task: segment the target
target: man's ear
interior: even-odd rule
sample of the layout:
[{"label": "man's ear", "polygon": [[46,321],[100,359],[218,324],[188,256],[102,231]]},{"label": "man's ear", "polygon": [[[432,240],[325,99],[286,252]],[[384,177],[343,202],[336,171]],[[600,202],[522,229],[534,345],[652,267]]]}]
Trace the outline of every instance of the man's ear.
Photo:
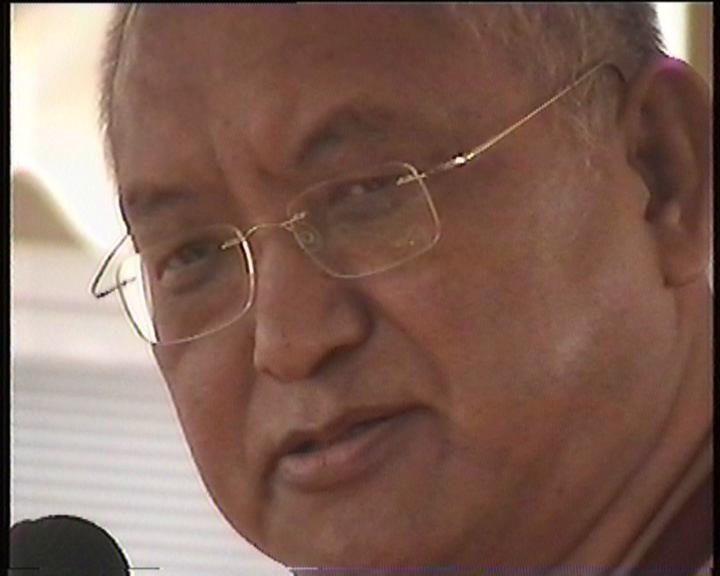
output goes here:
[{"label": "man's ear", "polygon": [[631,83],[621,114],[626,137],[628,162],[641,176],[649,193],[646,218],[656,237],[661,268],[667,286],[682,286],[707,273],[710,246],[711,188],[711,111],[709,90],[703,79],[684,62],[669,58],[659,58],[645,66]]}]

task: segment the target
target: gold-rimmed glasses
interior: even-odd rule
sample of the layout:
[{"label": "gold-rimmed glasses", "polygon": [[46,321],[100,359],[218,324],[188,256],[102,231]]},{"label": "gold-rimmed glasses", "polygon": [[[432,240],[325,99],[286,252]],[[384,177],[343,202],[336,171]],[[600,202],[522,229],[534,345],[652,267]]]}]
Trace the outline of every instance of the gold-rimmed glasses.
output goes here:
[{"label": "gold-rimmed glasses", "polygon": [[583,73],[545,102],[494,136],[472,149],[424,171],[404,162],[393,162],[311,186],[292,199],[287,206],[287,219],[281,222],[256,224],[244,232],[227,223],[185,231],[124,258],[116,267],[114,283],[107,289],[99,288],[112,260],[130,237],[124,236],[103,261],[92,282],[91,292],[97,299],[118,290],[126,314],[138,334],[149,343],[166,345],[191,341],[221,330],[243,316],[253,304],[256,282],[255,261],[249,239],[261,230],[282,229],[292,234],[300,248],[326,273],[337,278],[359,278],[396,268],[430,250],[440,238],[440,219],[426,184],[427,177],[466,165],[610,63],[602,61]]}]

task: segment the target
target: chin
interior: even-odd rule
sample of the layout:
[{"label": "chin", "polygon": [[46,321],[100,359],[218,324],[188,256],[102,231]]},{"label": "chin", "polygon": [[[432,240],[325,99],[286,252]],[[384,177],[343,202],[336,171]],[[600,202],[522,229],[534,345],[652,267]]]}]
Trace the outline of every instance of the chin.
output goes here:
[{"label": "chin", "polygon": [[[455,557],[446,550],[440,550],[441,544],[436,541],[425,541],[415,538],[395,543],[388,538],[369,539],[378,532],[371,530],[369,534],[351,539],[336,540],[324,542],[320,539],[295,543],[292,550],[264,550],[266,554],[289,568],[302,567],[321,568],[321,576],[360,576],[366,573],[363,569],[367,569],[368,575],[379,576],[405,574],[419,574],[427,574],[428,567],[447,567],[455,564],[449,559]],[[312,573],[309,569],[304,572],[296,570],[297,574]]]}]

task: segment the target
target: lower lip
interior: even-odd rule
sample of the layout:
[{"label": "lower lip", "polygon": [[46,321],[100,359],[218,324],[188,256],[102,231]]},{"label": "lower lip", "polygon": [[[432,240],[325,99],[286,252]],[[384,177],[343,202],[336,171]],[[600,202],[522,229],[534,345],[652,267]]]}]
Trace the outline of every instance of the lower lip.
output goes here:
[{"label": "lower lip", "polygon": [[286,484],[305,491],[321,490],[356,479],[382,463],[392,450],[392,440],[408,423],[411,413],[405,412],[374,423],[358,433],[347,438],[333,442],[323,448],[303,453],[294,453],[283,456],[279,461],[277,471],[279,476]]}]

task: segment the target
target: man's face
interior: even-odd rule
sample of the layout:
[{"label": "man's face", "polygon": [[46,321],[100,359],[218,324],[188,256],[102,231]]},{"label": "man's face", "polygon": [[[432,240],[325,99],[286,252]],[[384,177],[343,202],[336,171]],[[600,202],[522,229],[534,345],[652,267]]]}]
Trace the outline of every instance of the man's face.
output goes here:
[{"label": "man's face", "polygon": [[[655,386],[668,374],[670,300],[662,292],[650,234],[642,221],[646,197],[642,182],[625,163],[619,136],[593,157],[592,172],[580,152],[573,151],[552,107],[468,166],[427,180],[443,229],[434,249],[391,271],[355,280],[332,279],[314,264],[283,229],[256,234],[251,241],[258,262],[255,304],[241,320],[213,335],[186,344],[154,348],[191,449],[210,494],[231,525],[268,554],[289,565],[364,566],[540,564],[559,558],[602,512],[649,448],[667,411],[674,390]],[[288,200],[316,182],[397,160],[425,169],[496,134],[549,97],[503,63],[503,55],[431,11],[416,7],[210,7],[141,9],[131,26],[117,79],[112,133],[121,198],[134,240],[140,249],[179,231],[225,222],[244,230],[257,223],[283,221]],[[291,441],[325,435],[333,444],[325,450]],[[349,430],[338,423],[368,424]]]}]

